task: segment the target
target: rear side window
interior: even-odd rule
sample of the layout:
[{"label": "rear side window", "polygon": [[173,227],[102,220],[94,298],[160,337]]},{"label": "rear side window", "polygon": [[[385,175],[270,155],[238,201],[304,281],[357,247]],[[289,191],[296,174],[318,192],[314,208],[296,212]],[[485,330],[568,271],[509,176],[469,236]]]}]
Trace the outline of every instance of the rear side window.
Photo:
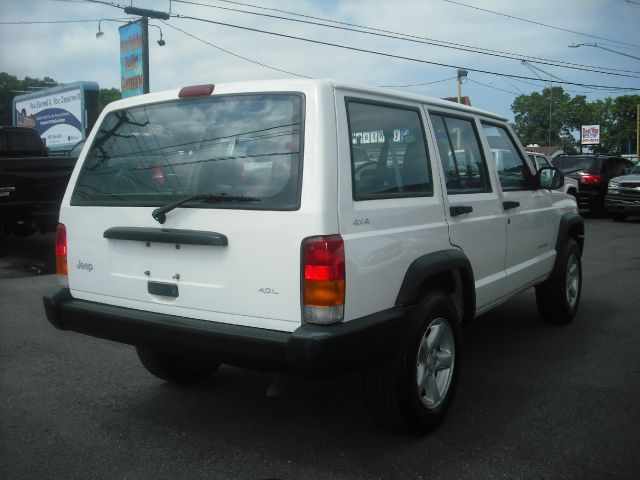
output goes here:
[{"label": "rear side window", "polygon": [[435,135],[445,176],[447,194],[456,194],[490,192],[491,188],[486,164],[482,155],[478,137],[472,121],[468,119],[463,119],[436,114],[431,114],[431,120],[433,124]]},{"label": "rear side window", "polygon": [[360,200],[433,195],[433,186],[423,128],[419,111],[409,108],[347,99],[347,108],[351,146],[351,157],[353,192],[353,200]]},{"label": "rear side window", "polygon": [[300,183],[303,119],[301,94],[248,94],[176,101],[142,106],[113,112],[106,116],[88,152],[71,199],[72,205],[154,206],[198,194],[223,195],[231,198],[250,197],[255,201],[237,202],[197,203],[198,208],[227,208],[289,210],[298,208]]},{"label": "rear side window", "polygon": [[514,190],[523,190],[529,188],[531,180],[531,174],[524,160],[520,155],[519,150],[514,143],[506,129],[502,126],[482,122],[483,129],[489,144],[495,167],[503,190],[507,191]]}]

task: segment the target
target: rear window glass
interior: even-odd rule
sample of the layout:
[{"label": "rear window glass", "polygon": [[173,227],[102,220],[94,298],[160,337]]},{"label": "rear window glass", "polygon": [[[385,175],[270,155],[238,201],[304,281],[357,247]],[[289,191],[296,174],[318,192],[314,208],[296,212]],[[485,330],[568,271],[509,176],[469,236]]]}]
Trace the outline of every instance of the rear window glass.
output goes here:
[{"label": "rear window glass", "polygon": [[249,94],[185,100],[148,105],[112,112],[106,116],[88,152],[71,199],[72,205],[129,206],[158,206],[193,195],[220,195],[235,199],[242,197],[252,198],[250,202],[239,201],[185,204],[202,208],[224,208],[290,210],[298,208],[301,174],[302,100],[299,94]]},{"label": "rear window glass", "polygon": [[598,174],[600,165],[598,160],[594,158],[578,157],[558,157],[552,161],[554,166],[565,173],[573,173],[582,172],[592,174]]}]

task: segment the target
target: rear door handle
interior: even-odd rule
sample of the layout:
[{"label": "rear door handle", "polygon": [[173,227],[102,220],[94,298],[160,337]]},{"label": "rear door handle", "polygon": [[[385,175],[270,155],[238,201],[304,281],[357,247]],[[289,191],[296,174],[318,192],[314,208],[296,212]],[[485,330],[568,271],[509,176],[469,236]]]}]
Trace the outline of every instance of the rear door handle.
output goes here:
[{"label": "rear door handle", "polygon": [[516,208],[520,206],[520,202],[514,201],[505,201],[504,200],[503,205],[504,210],[508,210]]},{"label": "rear door handle", "polygon": [[450,215],[453,217],[465,214],[470,213],[473,211],[473,206],[457,205],[455,206],[450,206]]}]

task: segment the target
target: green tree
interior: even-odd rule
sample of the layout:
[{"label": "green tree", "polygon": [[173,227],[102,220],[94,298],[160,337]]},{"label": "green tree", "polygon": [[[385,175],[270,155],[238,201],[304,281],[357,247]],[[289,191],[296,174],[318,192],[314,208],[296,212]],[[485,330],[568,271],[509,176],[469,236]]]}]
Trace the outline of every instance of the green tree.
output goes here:
[{"label": "green tree", "polygon": [[582,125],[597,124],[601,126],[601,144],[593,147],[595,153],[629,153],[631,144],[631,151],[635,151],[637,105],[640,104],[640,95],[627,95],[588,102],[583,94],[572,97],[560,87],[544,88],[542,91],[516,97],[511,107],[515,117],[514,129],[524,144],[557,145],[569,153],[575,153],[580,146],[580,130]]},{"label": "green tree", "polygon": [[574,151],[577,144],[574,134],[578,127],[576,125],[588,116],[588,105],[584,96],[571,97],[561,86],[544,88],[542,92],[534,92],[528,95],[519,95],[514,101],[511,107],[515,117],[514,129],[524,144],[559,145],[567,151]]},{"label": "green tree", "polygon": [[608,98],[594,109],[594,113],[598,115],[596,123],[601,124],[601,144],[595,148],[595,152],[614,153],[634,153],[636,148],[637,124],[637,107],[640,103],[640,95],[624,95],[613,99]]},{"label": "green tree", "polygon": [[51,78],[46,76],[42,79],[26,77],[21,81],[16,77],[5,72],[0,72],[0,125],[11,125],[13,120],[13,100],[16,95],[25,92],[33,91],[37,88],[53,87],[57,83]]},{"label": "green tree", "polygon": [[121,95],[119,90],[115,88],[111,88],[109,89],[100,89],[99,111],[102,111],[106,105],[121,98]]}]

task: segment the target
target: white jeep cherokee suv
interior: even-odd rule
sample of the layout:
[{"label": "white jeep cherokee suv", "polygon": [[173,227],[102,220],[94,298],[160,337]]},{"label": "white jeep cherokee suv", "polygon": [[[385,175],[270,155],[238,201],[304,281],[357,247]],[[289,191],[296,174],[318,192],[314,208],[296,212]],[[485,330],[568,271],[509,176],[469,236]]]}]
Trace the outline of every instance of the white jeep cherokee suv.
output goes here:
[{"label": "white jeep cherokee suv", "polygon": [[[504,118],[454,103],[330,81],[294,80],[195,86],[121,100],[106,107],[80,155],[61,207],[56,249],[61,288],[43,298],[47,317],[55,327],[134,345],[142,363],[152,374],[171,382],[194,382],[208,377],[223,363],[313,379],[357,369],[364,370],[366,397],[374,417],[384,425],[413,434],[426,433],[444,417],[454,394],[461,363],[460,325],[534,285],[542,318],[555,323],[567,323],[575,314],[580,300],[583,223],[572,197],[552,189],[562,185],[563,175],[551,167],[536,172]],[[500,165],[491,160],[494,149],[502,150]]]}]

